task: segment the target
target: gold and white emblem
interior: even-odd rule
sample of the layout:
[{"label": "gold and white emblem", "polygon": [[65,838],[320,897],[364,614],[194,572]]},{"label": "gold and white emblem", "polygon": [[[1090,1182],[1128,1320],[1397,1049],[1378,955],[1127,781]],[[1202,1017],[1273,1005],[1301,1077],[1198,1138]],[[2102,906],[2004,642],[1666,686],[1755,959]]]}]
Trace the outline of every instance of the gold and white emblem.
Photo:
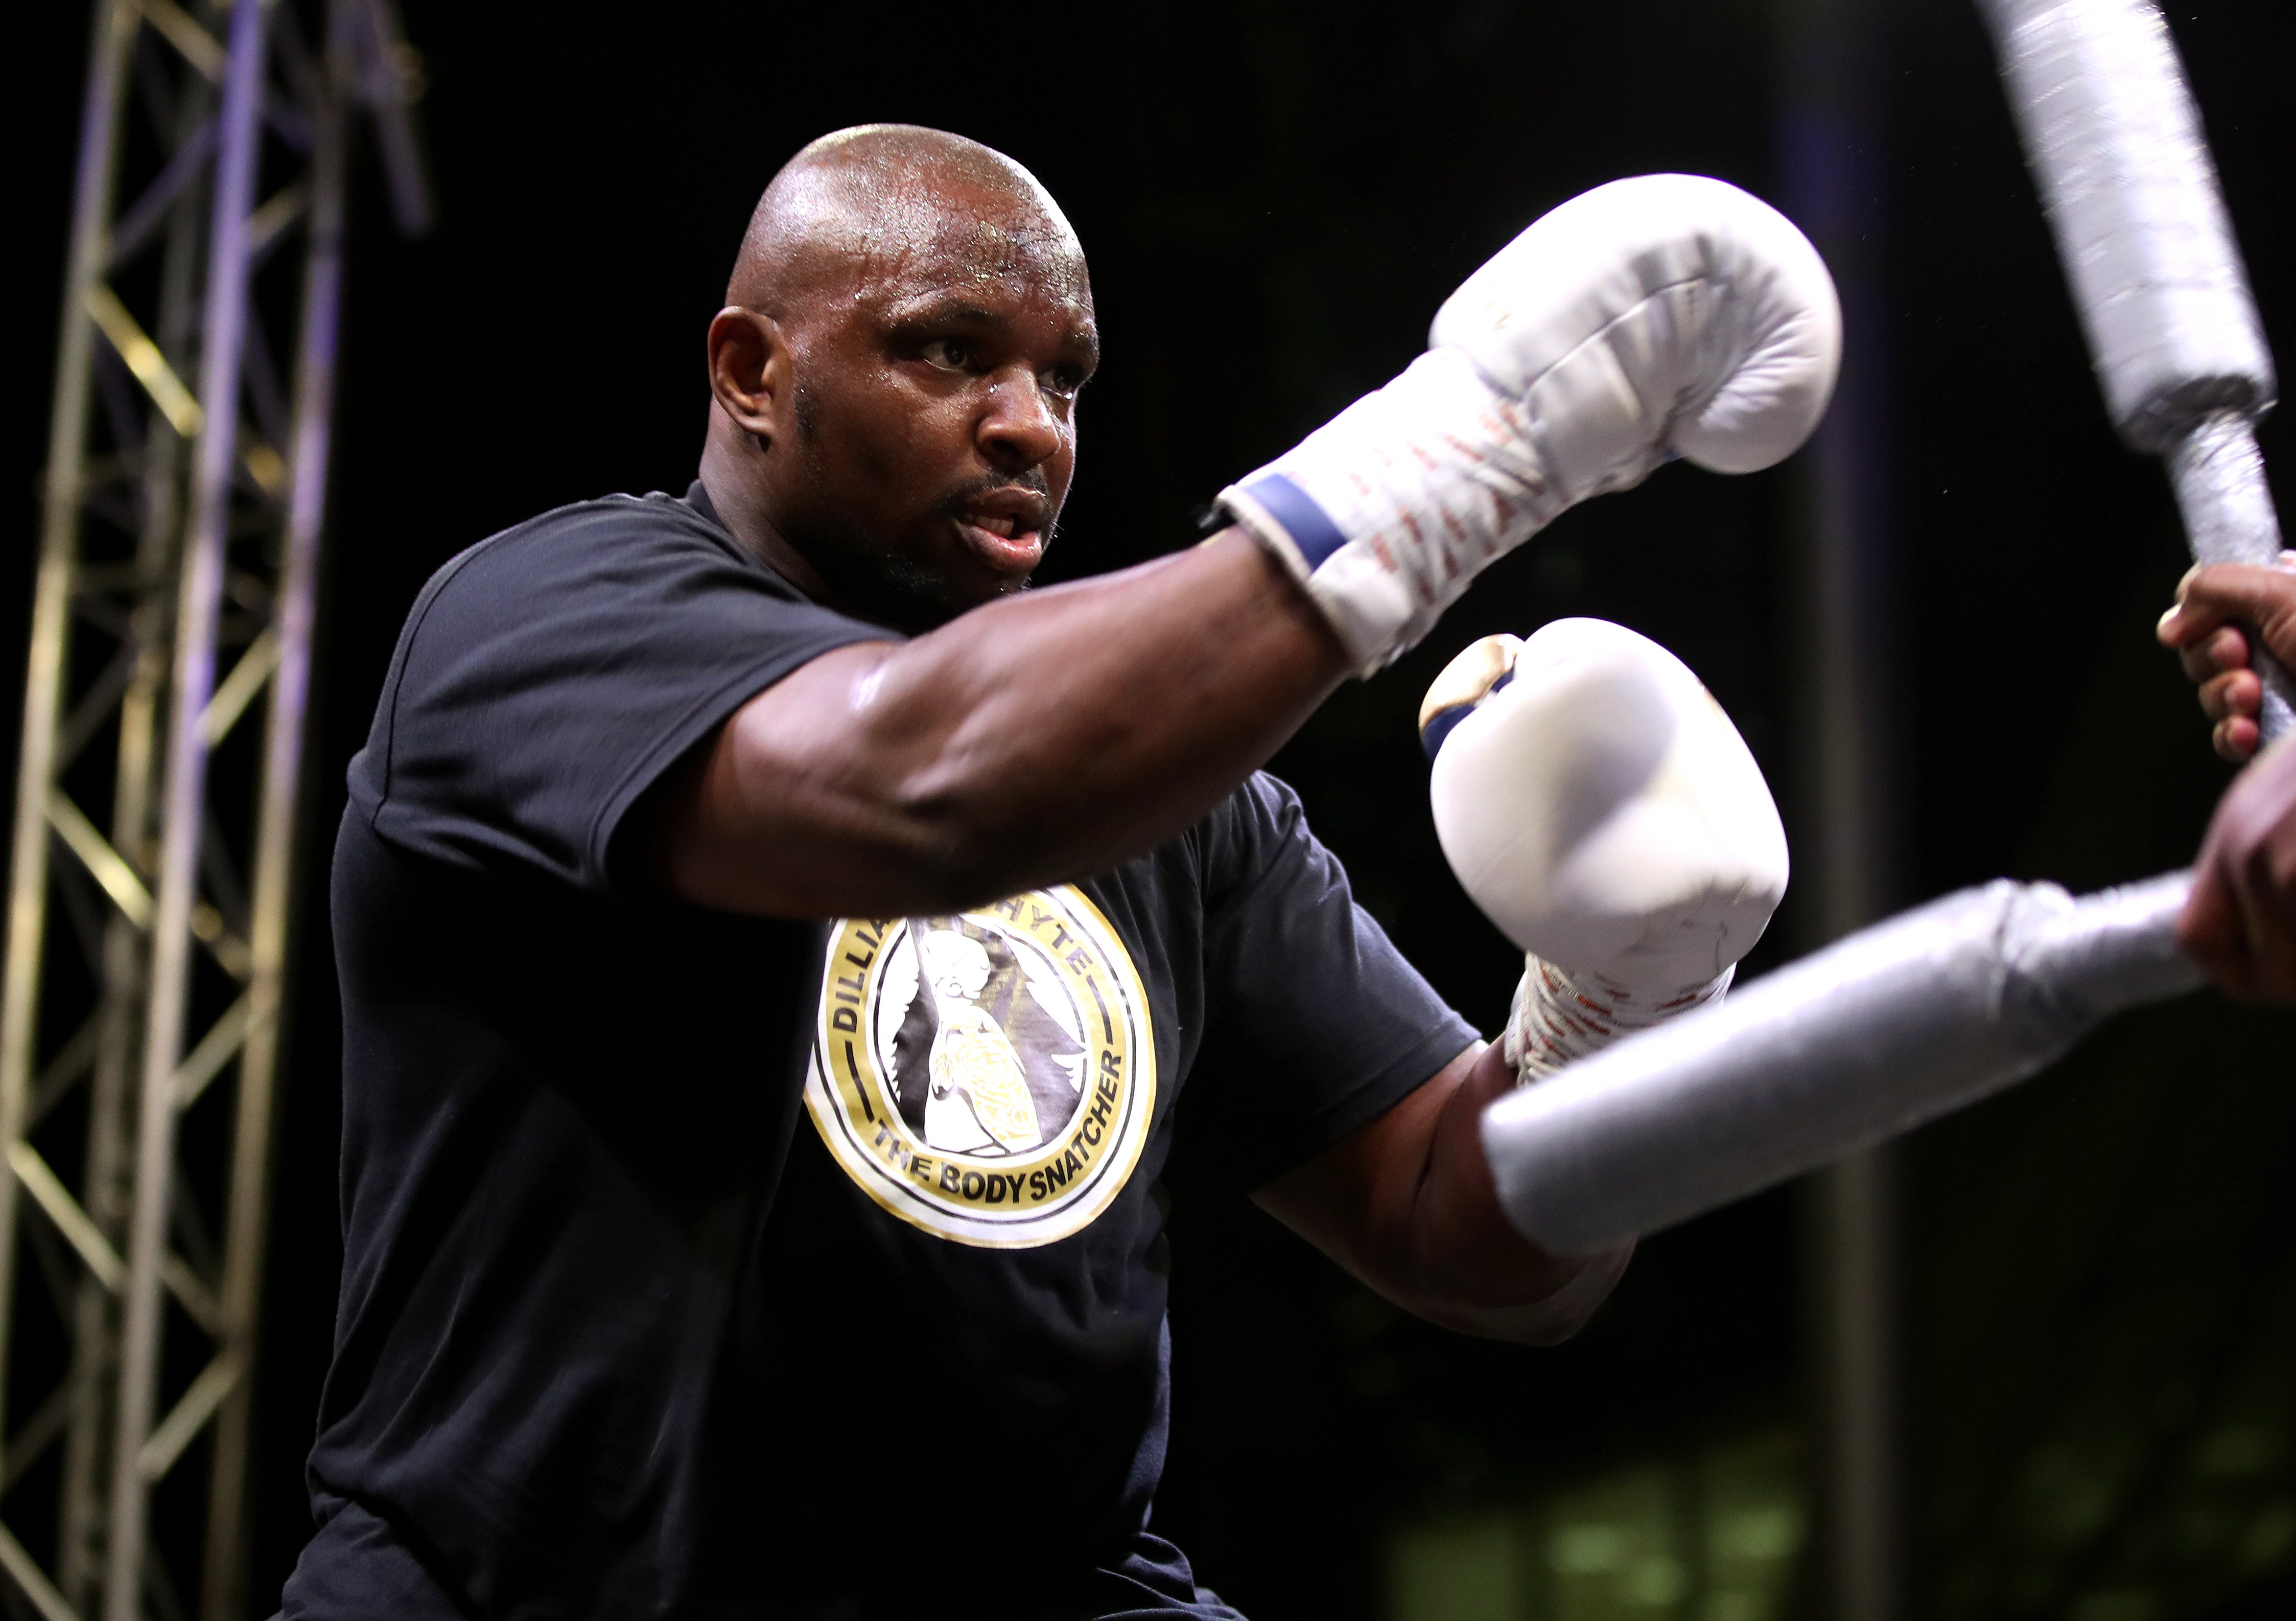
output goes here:
[{"label": "gold and white emblem", "polygon": [[982,1247],[1029,1247],[1078,1232],[1105,1209],[1134,1170],[1155,1108],[1155,1055],[1146,994],[1121,938],[1079,889],[1062,885],[954,916],[838,922],[830,928],[816,1038],[805,1099],[816,1128],[845,1172],[885,1210],[937,1236]]}]

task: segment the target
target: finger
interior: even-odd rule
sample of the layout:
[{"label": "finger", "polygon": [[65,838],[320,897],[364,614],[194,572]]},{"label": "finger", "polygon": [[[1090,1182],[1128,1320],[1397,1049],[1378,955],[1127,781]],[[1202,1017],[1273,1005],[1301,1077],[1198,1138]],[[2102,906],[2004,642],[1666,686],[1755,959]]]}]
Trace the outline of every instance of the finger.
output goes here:
[{"label": "finger", "polygon": [[2214,722],[2242,717],[2253,717],[2261,706],[2262,681],[2252,672],[2245,670],[2233,670],[2203,682],[2196,695],[2203,712]]},{"label": "finger", "polygon": [[2197,683],[2230,670],[2248,668],[2250,660],[2246,638],[2236,627],[2225,626],[2206,638],[2183,646],[2177,654],[2187,678]]},{"label": "finger", "polygon": [[2202,565],[2195,564],[2179,580],[2170,605],[2161,615],[2156,625],[2156,635],[2164,645],[2173,647],[2180,646],[2206,633],[2212,626],[2208,620],[2209,609],[2198,601],[2187,607],[2188,591]]},{"label": "finger", "polygon": [[2181,598],[2163,613],[2156,623],[2156,638],[2164,646],[2173,648],[2181,647],[2186,640],[2202,633],[2202,613],[2197,608],[2188,619]]},{"label": "finger", "polygon": [[2233,716],[2218,722],[2211,733],[2212,746],[2221,758],[2234,764],[2245,763],[2253,758],[2260,743],[2260,731],[2255,720],[2248,716]]}]

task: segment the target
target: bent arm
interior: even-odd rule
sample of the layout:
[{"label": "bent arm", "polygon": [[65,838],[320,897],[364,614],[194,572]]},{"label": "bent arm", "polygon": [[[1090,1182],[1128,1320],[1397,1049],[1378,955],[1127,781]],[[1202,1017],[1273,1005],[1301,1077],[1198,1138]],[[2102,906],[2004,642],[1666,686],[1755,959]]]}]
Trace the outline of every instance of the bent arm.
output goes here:
[{"label": "bent arm", "polygon": [[910,642],[856,644],[816,659],[749,702],[662,784],[648,834],[656,872],[676,893],[701,904],[768,916],[890,916],[955,909],[1104,868],[1152,849],[1196,821],[1273,753],[1347,674],[1347,661],[1325,620],[1259,546],[1233,529],[1193,550],[1109,576],[1029,592],[976,609]]},{"label": "bent arm", "polygon": [[1632,1247],[1585,1260],[1551,1255],[1523,1238],[1508,1221],[1498,1201],[1477,1130],[1483,1107],[1515,1083],[1500,1049],[1477,1043],[1382,1116],[1320,1156],[1255,1193],[1255,1201],[1397,1304],[1443,1327],[1476,1336],[1536,1345],[1554,1344],[1581,1329],[1622,1275]]}]

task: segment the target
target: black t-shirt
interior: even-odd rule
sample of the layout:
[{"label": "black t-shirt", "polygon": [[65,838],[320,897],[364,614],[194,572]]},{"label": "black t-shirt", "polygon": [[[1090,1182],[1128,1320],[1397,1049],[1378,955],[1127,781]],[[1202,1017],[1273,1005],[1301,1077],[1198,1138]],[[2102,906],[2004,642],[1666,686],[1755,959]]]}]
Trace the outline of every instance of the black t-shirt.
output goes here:
[{"label": "black t-shirt", "polygon": [[698,485],[685,498],[612,497],[551,512],[465,551],[425,587],[400,638],[337,841],[332,900],[344,1012],[343,1275],[332,1364],[309,1471],[319,1528],[285,1594],[290,1617],[743,1617],[1220,1610],[1144,1527],[1162,1459],[1168,1356],[1161,1173],[1185,1080],[1206,1046],[1225,1060],[1188,1108],[1188,1131],[1246,1188],[1283,1173],[1385,1110],[1473,1039],[1360,909],[1283,786],[1256,776],[1185,836],[1111,873],[955,916],[820,924],[737,917],[667,900],[617,870],[616,831],[647,787],[745,700],[825,650],[887,633],[811,604],[718,525]]}]

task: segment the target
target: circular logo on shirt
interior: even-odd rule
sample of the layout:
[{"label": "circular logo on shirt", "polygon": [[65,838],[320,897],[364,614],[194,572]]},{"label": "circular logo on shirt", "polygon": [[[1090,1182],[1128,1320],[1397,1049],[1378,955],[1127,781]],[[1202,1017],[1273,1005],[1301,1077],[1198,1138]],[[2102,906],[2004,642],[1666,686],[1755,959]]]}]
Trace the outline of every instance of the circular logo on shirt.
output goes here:
[{"label": "circular logo on shirt", "polygon": [[1026,1248],[1079,1231],[1109,1205],[1136,1163],[1154,1106],[1154,1052],[1145,992],[1119,936],[1081,891],[1064,885],[954,916],[841,921],[831,926],[807,1106],[817,1129],[845,1172],[883,1208],[936,1236],[982,1247]]}]

